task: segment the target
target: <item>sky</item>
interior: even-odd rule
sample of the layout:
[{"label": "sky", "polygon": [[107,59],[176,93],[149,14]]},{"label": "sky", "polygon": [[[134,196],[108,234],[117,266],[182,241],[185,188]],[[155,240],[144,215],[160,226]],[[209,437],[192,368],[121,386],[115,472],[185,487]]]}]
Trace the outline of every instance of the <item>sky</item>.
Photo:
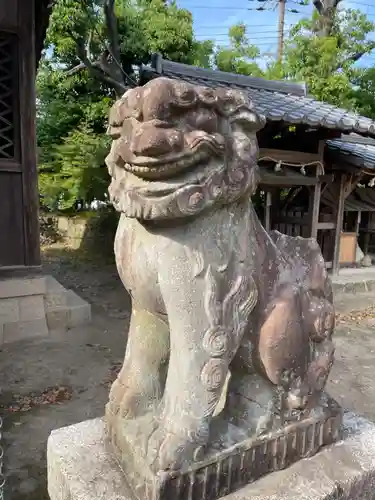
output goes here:
[{"label": "sky", "polygon": [[[259,47],[264,63],[276,54],[277,46],[278,0],[177,0],[178,5],[187,9],[193,13],[195,33],[198,40],[213,39],[219,45],[228,45],[228,28],[234,24],[241,22],[246,24],[248,37],[250,41]],[[287,0],[286,6],[285,27],[286,32],[297,22],[304,17],[312,15],[312,5],[304,6],[299,5],[299,0]],[[375,22],[375,0],[344,0],[343,5],[348,8],[359,9],[367,14],[369,18]],[[369,66],[375,65],[375,49],[372,54],[361,59],[361,65]],[[266,11],[258,11],[254,9],[263,6],[267,7]],[[296,9],[298,13],[289,12]],[[375,33],[371,36],[375,39]]]}]

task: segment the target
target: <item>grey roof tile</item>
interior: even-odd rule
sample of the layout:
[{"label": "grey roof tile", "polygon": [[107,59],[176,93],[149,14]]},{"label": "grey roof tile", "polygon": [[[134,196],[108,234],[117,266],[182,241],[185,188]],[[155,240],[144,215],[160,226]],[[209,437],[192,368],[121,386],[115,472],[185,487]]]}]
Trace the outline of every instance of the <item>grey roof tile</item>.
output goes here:
[{"label": "grey roof tile", "polygon": [[345,157],[346,162],[354,166],[361,168],[370,169],[370,170],[375,169],[375,144],[365,144],[350,142],[343,140],[327,140],[327,154],[334,158],[341,158]]},{"label": "grey roof tile", "polygon": [[253,103],[256,110],[270,121],[282,121],[292,124],[304,124],[315,127],[322,127],[347,133],[352,132],[362,135],[375,137],[375,122],[370,119],[323,102],[317,101],[306,95],[306,85],[283,81],[273,81],[200,68],[164,60],[159,56],[153,55],[153,68],[142,68],[146,79],[160,75],[184,80],[191,83],[214,87],[231,87],[247,92]]}]

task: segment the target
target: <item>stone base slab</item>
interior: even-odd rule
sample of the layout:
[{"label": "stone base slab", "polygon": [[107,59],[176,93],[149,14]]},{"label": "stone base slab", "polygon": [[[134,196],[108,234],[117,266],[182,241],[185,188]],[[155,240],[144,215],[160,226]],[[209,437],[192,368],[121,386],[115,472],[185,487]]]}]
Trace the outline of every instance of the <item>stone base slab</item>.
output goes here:
[{"label": "stone base slab", "polygon": [[[229,500],[375,500],[375,425],[351,413],[345,413],[344,418],[343,429],[343,440],[325,448],[311,458],[303,459],[286,469],[270,474],[223,498]],[[48,490],[51,500],[136,500],[129,488],[124,474],[113,455],[109,450],[103,419],[94,419],[53,431],[49,437],[47,453],[48,473]],[[202,496],[190,495],[190,500],[205,500]],[[171,500],[180,500],[174,496]]]},{"label": "stone base slab", "polygon": [[0,278],[0,344],[40,336],[46,336],[53,330],[70,328],[87,323],[91,318],[91,307],[71,290],[67,290],[51,276],[39,276],[15,278]]},{"label": "stone base slab", "polygon": [[[323,446],[339,441],[342,421],[342,410],[334,400],[326,396],[324,404],[308,415],[297,420],[285,421],[285,424],[258,437],[254,436],[255,432],[248,432],[254,424],[254,419],[247,417],[254,412],[254,402],[241,398],[242,406],[247,409],[228,418],[227,414],[217,416],[211,423],[209,442],[206,447],[204,455],[199,461],[187,464],[179,470],[154,473],[149,466],[144,447],[152,428],[153,414],[135,419],[108,418],[107,427],[111,442],[110,450],[113,450],[136,498],[140,500],[189,500],[196,498],[207,500],[217,500],[257,480],[264,475],[283,469],[300,460],[316,454]],[[253,387],[250,380],[247,387]],[[242,419],[238,417],[243,412]]]}]

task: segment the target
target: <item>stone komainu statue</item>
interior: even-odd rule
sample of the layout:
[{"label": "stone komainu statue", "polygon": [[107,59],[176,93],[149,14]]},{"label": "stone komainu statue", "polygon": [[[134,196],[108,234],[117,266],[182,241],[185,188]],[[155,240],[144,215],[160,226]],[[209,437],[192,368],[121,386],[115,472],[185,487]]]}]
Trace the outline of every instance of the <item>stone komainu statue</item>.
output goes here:
[{"label": "stone komainu statue", "polygon": [[263,410],[253,412],[247,425],[250,433],[260,436],[316,410],[322,403],[323,391],[333,360],[334,313],[331,287],[320,250],[316,240],[290,237],[276,232],[268,234],[259,222],[251,202],[258,178],[256,132],[265,124],[245,95],[235,90],[207,88],[165,78],[157,78],[144,86],[127,91],[111,110],[109,130],[113,143],[106,161],[112,181],[109,190],[112,202],[121,215],[115,241],[115,254],[119,274],[132,299],[133,306],[125,359],[121,370],[112,387],[106,411],[107,424],[114,435],[127,422],[148,422],[149,430],[142,442],[145,457],[152,470],[172,470],[201,459],[209,442],[213,416],[219,413],[229,421],[235,410],[239,388]]}]

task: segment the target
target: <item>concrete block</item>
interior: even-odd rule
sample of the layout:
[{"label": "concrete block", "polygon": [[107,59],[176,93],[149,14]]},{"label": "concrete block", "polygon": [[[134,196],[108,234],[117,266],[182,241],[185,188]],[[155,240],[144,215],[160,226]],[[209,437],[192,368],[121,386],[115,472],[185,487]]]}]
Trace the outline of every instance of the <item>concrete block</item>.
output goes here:
[{"label": "concrete block", "polygon": [[7,323],[19,321],[20,318],[19,301],[17,298],[0,298],[0,323]]},{"label": "concrete block", "polygon": [[67,290],[56,280],[51,276],[47,276],[46,279],[47,284],[47,288],[45,296],[45,305],[46,309],[65,306],[67,305]]},{"label": "concrete block", "polygon": [[[224,498],[226,500],[334,500],[375,500],[375,425],[351,413],[346,413],[344,417],[343,440],[326,448],[311,458],[301,460],[288,468],[268,475]],[[47,451],[48,489],[50,500],[133,500],[137,498],[129,489],[124,475],[110,450],[105,431],[103,419],[94,419],[53,431],[48,440]],[[197,497],[186,487],[183,495],[170,500],[210,500],[209,492]]]},{"label": "concrete block", "polygon": [[72,290],[68,290],[67,292],[69,313],[68,326],[70,328],[83,325],[91,321],[91,305],[84,300],[80,297]]},{"label": "concrete block", "polygon": [[26,321],[19,321],[11,323],[7,323],[3,325],[3,339],[4,343],[16,341],[40,336],[48,336],[48,331],[47,324],[45,318],[43,318]]},{"label": "concrete block", "polygon": [[44,295],[46,292],[46,280],[44,276],[37,276],[39,277],[27,278],[18,278],[0,279],[0,299],[5,298],[19,297],[31,295]]},{"label": "concrete block", "polygon": [[72,307],[69,309],[69,313],[68,328],[72,328],[86,324],[91,321],[91,308],[89,304],[83,304],[85,305]]},{"label": "concrete block", "polygon": [[68,327],[69,317],[69,310],[65,305],[60,307],[56,307],[52,309],[46,310],[46,319],[49,330],[56,330],[65,329]]},{"label": "concrete block", "polygon": [[47,281],[48,285],[47,294],[45,298],[45,303],[47,323],[50,330],[53,330],[71,328],[87,323],[91,320],[91,306],[85,301],[77,295],[74,291],[65,289],[64,287],[53,278],[49,276]]},{"label": "concrete block", "polygon": [[31,295],[33,296],[20,297],[19,301],[20,315],[20,320],[23,321],[33,320],[43,318],[45,317],[45,312],[44,299],[43,295]]}]

